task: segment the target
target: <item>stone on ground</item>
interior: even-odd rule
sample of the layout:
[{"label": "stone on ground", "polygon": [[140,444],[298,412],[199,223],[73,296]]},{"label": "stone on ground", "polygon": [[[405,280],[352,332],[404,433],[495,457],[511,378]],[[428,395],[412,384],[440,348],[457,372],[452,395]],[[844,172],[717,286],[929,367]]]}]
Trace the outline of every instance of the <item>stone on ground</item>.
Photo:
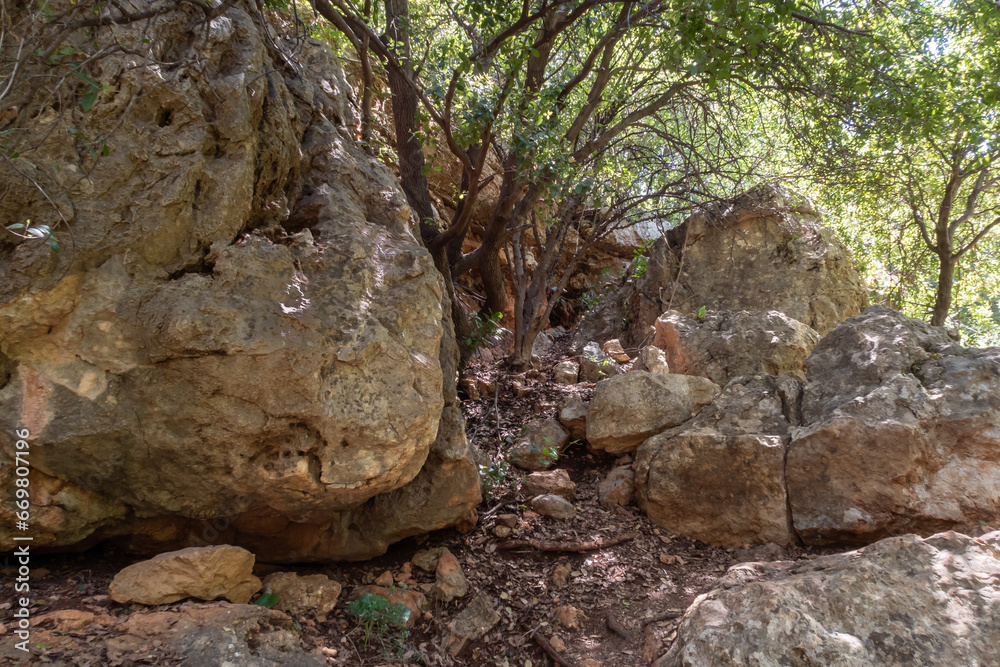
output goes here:
[{"label": "stone on ground", "polygon": [[669,428],[680,425],[693,417],[719,393],[719,387],[706,378],[676,374],[654,374],[642,371],[636,371],[600,382],[595,387],[587,417],[587,440],[592,448],[618,454],[634,450],[646,439]]},{"label": "stone on ground", "polygon": [[585,382],[598,382],[604,379],[618,375],[624,372],[618,362],[604,352],[599,344],[591,341],[584,346],[580,359],[580,365],[579,380]]},{"label": "stone on ground", "polygon": [[508,459],[511,463],[520,468],[534,471],[547,469],[553,465],[565,448],[568,442],[568,434],[556,419],[544,419],[530,421],[525,425],[522,433],[508,453]]},{"label": "stone on ground", "polygon": [[558,418],[560,422],[569,433],[571,438],[576,439],[584,439],[586,436],[586,421],[589,404],[576,396],[570,396],[559,406]]},{"label": "stone on ground", "polygon": [[533,472],[521,480],[521,492],[524,497],[530,499],[541,495],[552,494],[560,496],[570,501],[574,500],[576,493],[576,484],[572,482],[567,471],[563,469],[555,469],[557,470]]},{"label": "stone on ground", "polygon": [[633,370],[643,370],[652,373],[660,373],[667,374],[671,372],[665,353],[659,348],[653,345],[647,345],[641,349],[637,360],[633,367]]},{"label": "stone on ground", "polygon": [[459,562],[450,551],[446,550],[438,560],[435,573],[435,581],[431,594],[436,599],[446,603],[458,598],[465,596],[469,589],[469,585]]},{"label": "stone on ground", "polygon": [[554,380],[557,384],[566,385],[572,385],[577,383],[579,379],[580,365],[571,360],[565,360],[558,363],[554,369]]},{"label": "stone on ground", "polygon": [[448,624],[448,633],[445,640],[445,647],[452,656],[457,656],[468,642],[477,640],[483,636],[499,622],[501,618],[490,602],[489,594],[481,592],[473,599],[471,603]]},{"label": "stone on ground", "polygon": [[632,360],[624,350],[621,343],[618,339],[612,339],[603,343],[602,351],[607,355],[619,363],[627,363]]},{"label": "stone on ground", "polygon": [[194,547],[161,554],[151,559],[133,564],[120,571],[110,584],[109,595],[114,602],[153,605],[166,604],[190,597],[206,600],[224,598],[234,603],[247,603],[261,587],[261,581],[252,574],[255,558],[253,554],[239,547],[223,545],[210,547]]},{"label": "stone on ground", "polygon": [[735,565],[709,592],[698,597],[685,614],[673,645],[654,667],[802,666],[891,667],[915,665],[1000,666],[1000,532],[994,532],[977,539],[951,531],[923,539],[913,535],[888,538],[854,552],[822,556],[810,561]]},{"label": "stone on ground", "polygon": [[635,475],[631,466],[614,468],[599,485],[598,494],[600,504],[606,506],[627,506],[635,500]]},{"label": "stone on ground", "polygon": [[333,610],[341,592],[341,585],[324,574],[302,575],[292,572],[276,572],[263,579],[263,591],[278,595],[278,602],[273,608],[298,616],[308,613],[324,616]]},{"label": "stone on ground", "polygon": [[569,519],[574,517],[576,513],[574,505],[563,497],[552,494],[538,496],[530,502],[532,509],[542,516],[558,519]]}]

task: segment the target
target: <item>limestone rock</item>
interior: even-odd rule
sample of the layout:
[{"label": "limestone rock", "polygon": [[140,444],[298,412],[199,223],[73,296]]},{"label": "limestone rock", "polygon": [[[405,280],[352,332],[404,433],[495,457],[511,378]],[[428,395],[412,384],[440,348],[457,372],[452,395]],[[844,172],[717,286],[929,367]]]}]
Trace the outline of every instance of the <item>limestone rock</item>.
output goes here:
[{"label": "limestone rock", "polygon": [[254,555],[242,548],[227,545],[212,547],[194,547],[162,554],[126,567],[115,576],[109,587],[110,599],[123,604],[135,602],[147,605],[165,604],[190,597],[206,600],[222,598],[238,604],[247,603],[261,587],[261,581],[253,575]]},{"label": "limestone rock", "polygon": [[586,439],[586,421],[589,404],[576,396],[570,396],[560,405],[558,415],[559,422],[566,428],[572,439]]},{"label": "limestone rock", "polygon": [[787,463],[788,488],[795,528],[806,543],[866,543],[885,535],[912,532],[926,535],[942,529],[972,530],[982,524],[995,525],[1000,506],[1000,348],[972,349],[959,346],[944,329],[908,318],[883,306],[874,306],[843,323],[820,343],[808,361],[802,411],[805,425],[794,432]]},{"label": "limestone rock", "polygon": [[576,497],[576,484],[572,482],[567,471],[562,469],[534,472],[522,479],[521,486],[521,494],[528,499],[541,495],[552,494],[560,496],[571,501]]},{"label": "limestone rock", "polygon": [[638,504],[656,524],[691,538],[721,546],[738,546],[771,542],[785,546],[794,544],[796,539],[791,527],[785,478],[785,457],[791,428],[798,424],[799,383],[790,378],[761,375],[734,379],[713,403],[688,424],[652,437],[639,447],[635,464]]},{"label": "limestone rock", "polygon": [[436,548],[424,550],[417,552],[410,561],[413,565],[426,572],[435,572],[438,561],[443,554],[450,551],[445,547],[436,547]]},{"label": "limestone rock", "polygon": [[700,317],[683,315],[676,311],[669,311],[660,316],[654,324],[655,334],[653,344],[663,350],[670,368],[676,373],[705,376],[722,387],[733,377],[763,373],[773,375],[786,375],[804,382],[803,362],[819,341],[819,335],[813,329],[777,311],[717,311],[711,310]]},{"label": "limestone rock", "polygon": [[446,549],[437,562],[435,573],[435,583],[432,590],[432,596],[441,601],[447,603],[457,598],[465,596],[469,588],[468,582],[456,557]]},{"label": "limestone rock", "polygon": [[592,447],[613,454],[619,454],[633,450],[645,439],[655,434],[683,423],[695,415],[719,393],[719,387],[705,378],[674,374],[653,374],[642,371],[636,371],[600,382],[595,387],[587,417],[587,440]]},{"label": "limestone rock", "polygon": [[632,503],[635,497],[635,475],[631,467],[618,467],[609,472],[606,478],[600,483],[598,491],[599,502],[605,506],[626,506]]},{"label": "limestone rock", "polygon": [[554,463],[565,448],[568,442],[568,435],[556,419],[546,419],[544,420],[535,420],[526,424],[522,434],[508,453],[508,460],[516,466],[526,470],[542,470],[548,468]]},{"label": "limestone rock", "polygon": [[533,510],[543,516],[558,519],[569,519],[574,517],[576,513],[575,508],[572,503],[561,496],[550,494],[535,497],[530,504]]},{"label": "limestone rock", "polygon": [[603,343],[602,350],[604,353],[619,363],[627,363],[632,360],[624,350],[621,343],[618,339],[612,339]]},{"label": "limestone rock", "polygon": [[329,614],[334,608],[341,592],[341,585],[324,574],[302,575],[292,572],[276,572],[264,578],[263,583],[264,591],[277,595],[279,599],[274,608],[299,616],[308,613],[320,615]]},{"label": "limestone rock", "polygon": [[469,641],[476,641],[494,627],[501,617],[493,607],[487,593],[481,591],[472,601],[469,605],[448,624],[448,634],[445,641],[446,650],[453,656],[457,656]]},{"label": "limestone rock", "polygon": [[948,531],[923,540],[913,535],[888,538],[855,552],[822,556],[812,561],[736,565],[707,593],[698,597],[687,611],[668,652],[654,664],[658,667],[744,666],[827,665],[887,667],[902,665],[998,665],[997,643],[1000,639],[1000,531],[977,539]]},{"label": "limestone rock", "polygon": [[638,346],[647,336],[650,327],[665,310],[673,308],[688,316],[695,315],[703,306],[710,310],[779,311],[824,335],[843,320],[860,312],[868,303],[868,292],[847,249],[832,230],[824,227],[821,216],[810,201],[780,185],[767,184],[697,213],[656,241],[650,249],[646,270],[641,277],[623,281],[582,319],[574,340],[577,350],[587,342],[620,338],[625,346]]},{"label": "limestone rock", "polygon": [[576,384],[579,378],[580,366],[575,362],[571,360],[565,360],[558,363],[554,369],[554,380],[557,384],[568,385]]},{"label": "limestone rock", "polygon": [[306,652],[292,618],[280,611],[255,605],[218,604],[204,607],[187,604],[164,611],[131,614],[114,629],[122,634],[107,639],[108,664],[124,664],[138,654],[165,651],[181,659],[180,665],[237,665],[248,667],[321,667],[327,664],[324,659]]},{"label": "limestone rock", "polygon": [[604,379],[624,373],[618,362],[606,354],[596,342],[591,342],[584,346],[580,359],[580,370],[579,377],[582,382],[598,382]]},{"label": "limestone rock", "polygon": [[[481,495],[454,390],[456,355],[448,300],[431,258],[414,233],[416,222],[395,176],[353,139],[357,120],[343,68],[321,41],[303,39],[290,69],[274,50],[293,46],[264,33],[242,1],[201,30],[192,31],[185,10],[158,21],[149,59],[118,51],[100,59],[101,81],[113,81],[118,92],[81,117],[31,121],[22,129],[25,143],[39,147],[0,164],[0,182],[11,187],[0,202],[0,219],[48,220],[54,212],[32,183],[48,192],[73,229],[73,251],[55,256],[41,243],[2,241],[0,258],[0,484],[11,489],[10,436],[16,427],[30,429],[39,503],[32,508],[34,545],[53,548],[114,538],[119,548],[148,554],[195,544],[234,543],[272,562],[370,558],[405,536],[468,522]],[[96,137],[115,125],[114,150],[96,163],[77,149],[77,138],[66,131],[69,121],[83,137]],[[165,76],[160,63],[193,58],[204,64],[182,76]],[[139,22],[114,29],[122,43],[139,43],[147,28]],[[14,549],[9,510],[1,509],[0,550]]]},{"label": "limestone rock", "polygon": [[649,345],[643,347],[635,364],[632,370],[643,370],[652,373],[660,373],[667,374],[671,372],[666,356],[662,350],[654,345]]}]

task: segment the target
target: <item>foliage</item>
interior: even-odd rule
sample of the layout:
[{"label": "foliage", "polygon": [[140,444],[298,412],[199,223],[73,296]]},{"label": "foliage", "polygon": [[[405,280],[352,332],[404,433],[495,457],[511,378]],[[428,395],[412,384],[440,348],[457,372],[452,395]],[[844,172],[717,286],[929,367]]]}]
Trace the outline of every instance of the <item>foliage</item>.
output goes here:
[{"label": "foliage", "polygon": [[270,609],[275,607],[280,601],[280,599],[278,595],[274,593],[264,593],[257,598],[254,602],[255,605],[262,606]]},{"label": "foliage", "polygon": [[362,641],[368,646],[374,638],[386,638],[392,626],[404,625],[409,619],[411,611],[404,603],[391,603],[386,597],[369,593],[367,593],[348,604],[349,611],[357,617],[363,632]]},{"label": "foliage", "polygon": [[471,353],[484,346],[491,346],[500,343],[505,334],[511,334],[510,330],[500,326],[503,314],[498,312],[486,317],[475,315],[471,318],[472,327],[463,341],[465,346]]},{"label": "foliage", "polygon": [[10,232],[19,238],[46,241],[50,249],[54,253],[58,253],[62,250],[55,232],[48,225],[42,224],[32,224],[30,219],[23,223],[15,223],[4,227]]},{"label": "foliage", "polygon": [[481,485],[484,498],[488,501],[492,501],[496,499],[495,495],[498,489],[504,485],[509,479],[512,469],[508,463],[504,461],[493,462],[489,465],[479,465]]}]

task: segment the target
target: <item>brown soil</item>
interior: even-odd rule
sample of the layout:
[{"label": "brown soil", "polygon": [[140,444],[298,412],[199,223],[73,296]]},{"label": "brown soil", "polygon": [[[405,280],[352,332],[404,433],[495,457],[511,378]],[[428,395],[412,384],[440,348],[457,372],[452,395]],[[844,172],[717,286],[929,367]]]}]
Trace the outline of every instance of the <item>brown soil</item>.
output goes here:
[{"label": "brown soil", "polygon": [[[296,616],[305,648],[325,657],[329,665],[384,665],[389,664],[539,666],[555,664],[535,638],[540,635],[569,665],[615,667],[645,666],[669,649],[680,614],[730,566],[738,562],[736,551],[685,539],[653,525],[637,507],[606,509],[597,502],[597,486],[611,468],[628,462],[588,452],[582,444],[572,445],[554,466],[566,469],[577,486],[575,519],[551,520],[530,512],[518,492],[521,473],[510,467],[480,508],[480,524],[467,535],[448,530],[402,541],[381,557],[362,563],[335,563],[328,566],[277,566],[258,564],[259,576],[278,570],[292,570],[303,574],[324,573],[344,585],[344,593],[330,617]],[[346,610],[351,591],[388,570],[395,574],[418,550],[445,545],[458,558],[471,586],[467,596],[424,614],[405,639],[395,630],[364,647],[357,620]],[[551,382],[551,365],[567,356],[567,337],[557,340],[537,375],[513,376],[498,362],[474,361],[468,373],[500,389],[496,395],[463,401],[470,439],[496,464],[503,464],[507,438],[515,437],[525,422],[537,416],[553,417],[561,400],[573,392],[589,399],[590,386],[562,387]],[[84,554],[33,556],[32,590],[35,616],[62,609],[81,609],[122,618],[141,609],[107,601],[108,584],[118,570],[137,559],[97,548]],[[36,628],[32,636],[33,655],[22,665],[170,665],[178,662],[167,648],[147,647],[130,655],[108,656],[106,641],[117,634],[114,626],[59,634]],[[455,659],[442,648],[448,624],[478,592],[486,592],[502,619],[484,637],[466,646]],[[572,542],[611,538],[633,531],[639,536],[607,549],[576,553],[544,552],[532,548],[504,549],[494,532],[500,515],[517,515],[512,537]],[[14,592],[10,568],[6,570],[0,597],[4,643],[9,642]],[[579,629],[568,629],[556,621],[557,611],[568,604],[584,613]],[[815,558],[817,551],[802,549],[788,551],[787,558]],[[569,570],[568,582],[560,588],[552,578],[556,569]],[[413,568],[417,585],[433,583],[434,576]],[[530,391],[515,395],[515,382]]]}]

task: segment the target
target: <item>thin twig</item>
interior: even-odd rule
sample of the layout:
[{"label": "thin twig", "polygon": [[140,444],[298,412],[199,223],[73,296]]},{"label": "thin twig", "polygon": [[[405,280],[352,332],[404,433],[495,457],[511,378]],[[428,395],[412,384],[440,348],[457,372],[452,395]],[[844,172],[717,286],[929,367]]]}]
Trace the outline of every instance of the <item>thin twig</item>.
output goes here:
[{"label": "thin twig", "polygon": [[569,660],[556,651],[548,641],[535,629],[531,634],[532,639],[541,646],[544,651],[549,655],[556,664],[562,667],[576,667],[575,663]]},{"label": "thin twig", "polygon": [[675,619],[682,616],[684,612],[676,612],[672,611],[670,612],[666,612],[650,618],[643,620],[640,627],[644,628],[650,624],[662,621]]}]

